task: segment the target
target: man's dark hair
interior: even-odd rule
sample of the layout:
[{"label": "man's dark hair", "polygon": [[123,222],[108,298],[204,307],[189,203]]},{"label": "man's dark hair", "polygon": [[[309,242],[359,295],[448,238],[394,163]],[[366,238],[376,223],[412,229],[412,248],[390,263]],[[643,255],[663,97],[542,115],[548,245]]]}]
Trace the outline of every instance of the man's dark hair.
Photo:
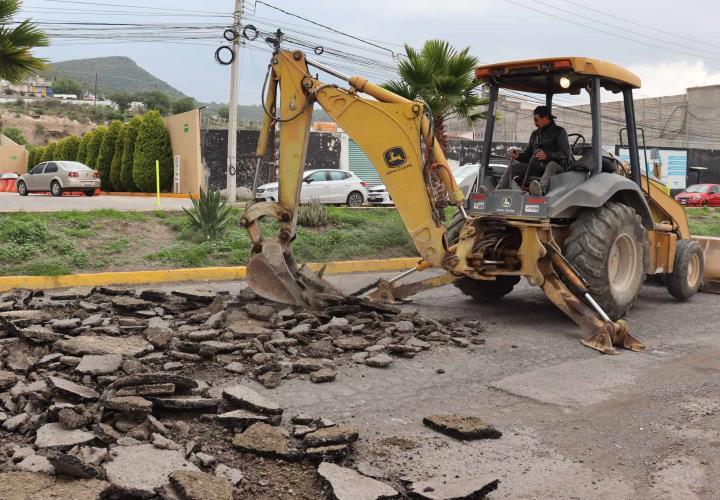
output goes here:
[{"label": "man's dark hair", "polygon": [[533,114],[542,117],[548,117],[553,120],[557,117],[551,114],[547,106],[537,106],[534,110]]}]

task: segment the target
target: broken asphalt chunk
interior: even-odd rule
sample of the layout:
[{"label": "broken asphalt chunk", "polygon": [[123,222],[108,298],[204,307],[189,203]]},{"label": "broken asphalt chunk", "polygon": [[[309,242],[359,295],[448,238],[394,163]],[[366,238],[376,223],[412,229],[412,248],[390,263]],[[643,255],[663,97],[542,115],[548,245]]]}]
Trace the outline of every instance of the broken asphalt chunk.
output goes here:
[{"label": "broken asphalt chunk", "polygon": [[462,440],[489,439],[497,439],[501,437],[502,433],[482,420],[478,417],[462,415],[430,415],[423,418],[423,423],[430,428],[454,438]]}]

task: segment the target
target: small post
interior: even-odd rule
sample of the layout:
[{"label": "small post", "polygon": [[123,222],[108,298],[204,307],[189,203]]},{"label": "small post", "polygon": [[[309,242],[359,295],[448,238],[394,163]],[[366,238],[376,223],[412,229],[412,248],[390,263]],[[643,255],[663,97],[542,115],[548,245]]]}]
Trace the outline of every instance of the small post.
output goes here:
[{"label": "small post", "polygon": [[155,166],[156,180],[156,204],[159,209],[160,207],[160,177],[159,160],[156,160]]}]

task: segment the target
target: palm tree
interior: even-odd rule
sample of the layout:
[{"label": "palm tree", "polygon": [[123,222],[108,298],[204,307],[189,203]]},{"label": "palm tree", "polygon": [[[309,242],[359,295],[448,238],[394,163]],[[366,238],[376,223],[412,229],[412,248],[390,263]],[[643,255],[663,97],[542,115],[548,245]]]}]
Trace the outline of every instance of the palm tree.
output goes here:
[{"label": "palm tree", "polygon": [[22,3],[18,0],[0,0],[0,78],[15,83],[21,81],[24,77],[41,69],[45,66],[46,60],[34,56],[31,51],[33,48],[47,46],[49,42],[47,35],[29,20],[19,21],[13,21],[20,9]]},{"label": "palm tree", "polygon": [[406,58],[399,62],[398,69],[401,80],[383,83],[382,87],[404,97],[413,100],[420,98],[426,102],[432,114],[435,136],[444,151],[447,145],[446,132],[446,121],[452,118],[467,120],[470,124],[485,117],[485,113],[477,109],[488,102],[480,96],[479,89],[481,82],[475,81],[473,72],[480,62],[473,56],[469,55],[469,46],[458,52],[447,42],[439,40],[427,40],[419,52],[405,43]]}]

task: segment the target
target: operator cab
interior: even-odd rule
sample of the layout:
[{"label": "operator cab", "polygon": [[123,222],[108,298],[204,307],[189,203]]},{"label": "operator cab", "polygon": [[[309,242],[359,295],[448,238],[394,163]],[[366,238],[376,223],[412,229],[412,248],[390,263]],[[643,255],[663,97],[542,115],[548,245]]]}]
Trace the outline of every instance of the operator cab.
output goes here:
[{"label": "operator cab", "polygon": [[[501,63],[478,67],[475,71],[476,79],[485,82],[489,89],[489,100],[478,182],[468,197],[467,210],[474,215],[496,215],[538,218],[544,219],[570,217],[582,206],[598,206],[597,193],[608,190],[598,188],[625,182],[635,186],[623,186],[624,189],[641,190],[641,180],[632,90],[640,87],[640,79],[631,72],[611,63],[582,57],[555,58]],[[552,109],[553,95],[558,94],[578,95],[585,91],[589,94],[592,120],[592,136],[589,143],[580,133],[568,133],[572,159],[562,172],[551,177],[549,188],[544,196],[532,196],[524,191],[507,189],[491,191],[488,180],[497,102],[500,89],[544,95],[548,110]],[[623,95],[628,143],[630,154],[630,172],[625,172],[619,160],[610,152],[603,150],[600,97],[601,89]],[[477,186],[484,186],[489,189],[484,192]],[[594,184],[584,189],[586,183]]]}]

